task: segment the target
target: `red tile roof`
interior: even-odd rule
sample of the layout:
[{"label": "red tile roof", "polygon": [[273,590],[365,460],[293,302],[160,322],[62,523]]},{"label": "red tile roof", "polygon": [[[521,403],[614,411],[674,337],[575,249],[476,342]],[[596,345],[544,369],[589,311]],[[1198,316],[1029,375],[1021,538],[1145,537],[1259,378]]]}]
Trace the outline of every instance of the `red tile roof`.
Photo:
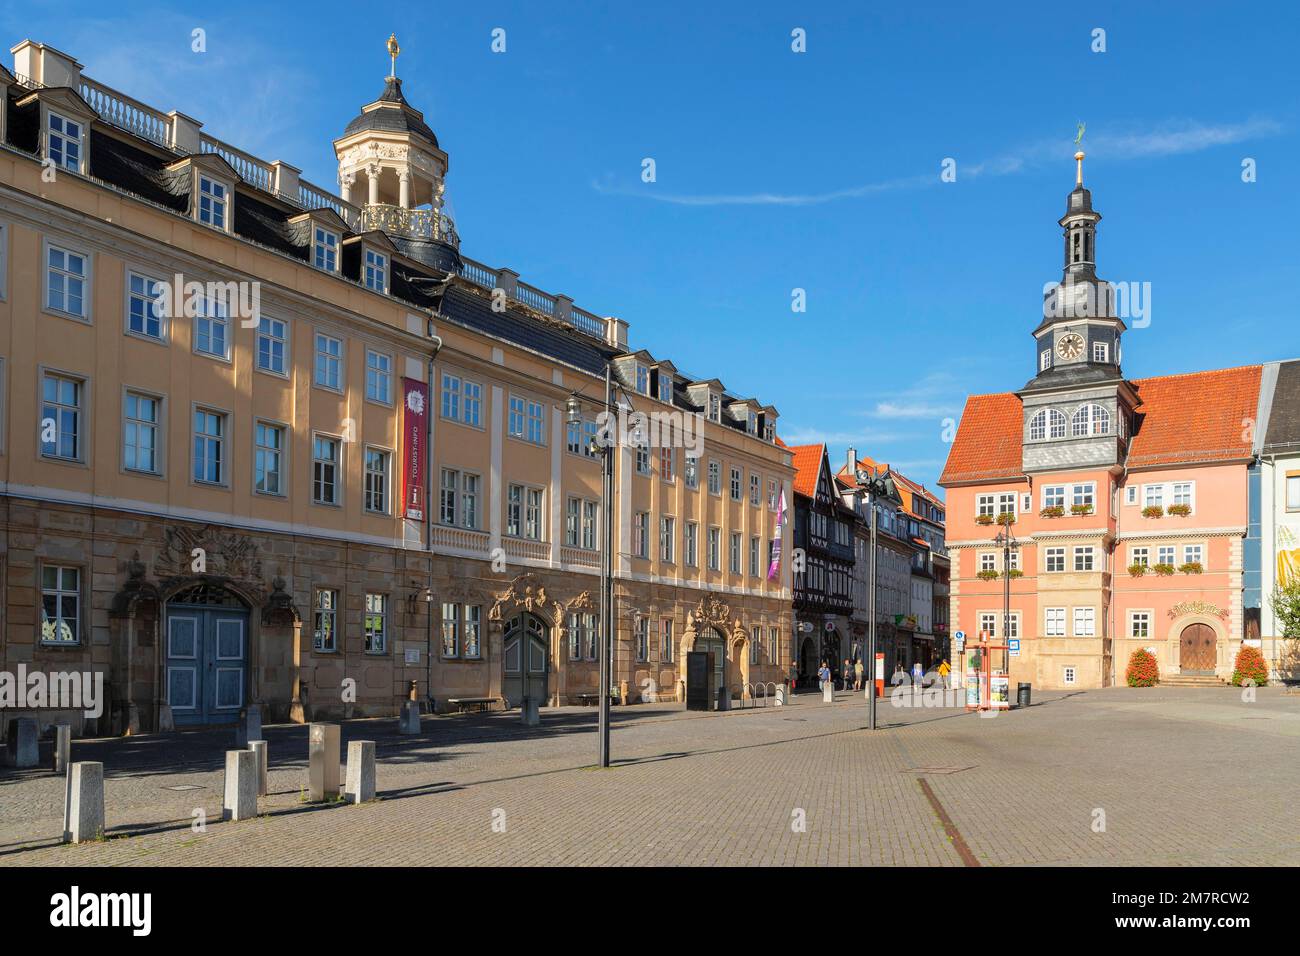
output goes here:
[{"label": "red tile roof", "polygon": [[1262,369],[1259,365],[1248,366],[1143,379],[1134,382],[1141,403],[1137,410],[1139,421],[1130,446],[1127,463],[1132,468],[1176,463],[1218,461],[1247,458],[1251,455]]},{"label": "red tile roof", "polygon": [[1021,400],[1013,392],[969,396],[960,420],[960,425],[938,484],[945,486],[953,483],[1018,477],[1022,472],[1021,442],[1022,436]]},{"label": "red tile roof", "polygon": [[[1249,366],[1140,379],[1132,382],[1140,401],[1134,435],[1130,443],[1127,464],[1132,468],[1192,462],[1228,461],[1250,457],[1262,366]],[[1022,416],[1020,399],[1012,393],[969,396],[939,484],[944,485],[1019,477],[1022,472]]]},{"label": "red tile roof", "polygon": [[795,472],[793,487],[795,492],[810,498],[815,496],[816,487],[822,462],[826,453],[824,443],[791,447]]}]

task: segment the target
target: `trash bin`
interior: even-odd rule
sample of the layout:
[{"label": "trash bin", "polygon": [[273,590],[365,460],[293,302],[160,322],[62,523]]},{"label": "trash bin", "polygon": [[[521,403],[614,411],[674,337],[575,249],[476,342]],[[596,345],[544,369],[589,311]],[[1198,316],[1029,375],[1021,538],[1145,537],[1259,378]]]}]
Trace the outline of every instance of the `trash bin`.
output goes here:
[{"label": "trash bin", "polygon": [[1019,682],[1017,692],[1017,707],[1022,708],[1026,708],[1030,706],[1032,685],[1029,683]]}]

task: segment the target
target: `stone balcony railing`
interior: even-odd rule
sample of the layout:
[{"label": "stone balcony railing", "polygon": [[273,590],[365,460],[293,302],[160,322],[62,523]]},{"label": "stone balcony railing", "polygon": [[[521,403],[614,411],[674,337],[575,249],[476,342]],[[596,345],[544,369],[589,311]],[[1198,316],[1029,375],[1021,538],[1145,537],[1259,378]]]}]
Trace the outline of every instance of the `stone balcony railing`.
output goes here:
[{"label": "stone balcony railing", "polygon": [[459,248],[459,238],[452,220],[446,215],[431,209],[409,209],[389,204],[376,204],[361,206],[357,229],[362,232],[377,230],[393,235],[442,241]]}]

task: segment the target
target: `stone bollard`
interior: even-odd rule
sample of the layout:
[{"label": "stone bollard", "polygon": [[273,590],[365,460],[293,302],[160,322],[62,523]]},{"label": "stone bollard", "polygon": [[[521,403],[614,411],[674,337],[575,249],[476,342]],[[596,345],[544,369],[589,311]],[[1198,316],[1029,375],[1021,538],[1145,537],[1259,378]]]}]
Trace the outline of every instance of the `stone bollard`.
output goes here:
[{"label": "stone bollard", "polygon": [[164,703],[159,705],[158,725],[157,729],[159,733],[175,731],[174,712],[169,704]]},{"label": "stone bollard", "polygon": [[72,727],[68,724],[58,724],[54,726],[55,737],[52,767],[54,773],[66,773],[70,760],[71,738]]},{"label": "stone bollard", "polygon": [[408,735],[413,735],[421,733],[421,719],[418,702],[411,699],[403,703],[403,708],[399,720],[399,734]]},{"label": "stone bollard", "polygon": [[346,796],[351,803],[358,804],[374,800],[376,794],[375,741],[350,741],[348,748]]},{"label": "stone bollard", "polygon": [[717,689],[717,711],[729,711],[731,702],[729,689],[725,684]]},{"label": "stone bollard", "polygon": [[259,705],[250,705],[241,712],[236,729],[236,746],[240,748],[247,748],[251,741],[263,739],[261,723],[261,713]]},{"label": "stone bollard", "polygon": [[82,843],[101,839],[104,834],[105,820],[103,762],[84,761],[69,764],[64,842]]},{"label": "stone bollard", "polygon": [[325,723],[314,723],[310,725],[309,742],[309,799],[316,802],[337,797],[339,793],[340,773],[340,725]]},{"label": "stone bollard", "polygon": [[10,720],[8,727],[8,736],[6,749],[9,763],[16,768],[28,768],[37,766],[39,762],[39,724],[35,718],[21,717]]},{"label": "stone bollard", "polygon": [[833,682],[829,681],[825,681],[822,686],[824,703],[833,703]]},{"label": "stone bollard", "polygon": [[539,703],[538,699],[531,697],[524,697],[521,704],[521,725],[533,727],[540,725]]},{"label": "stone bollard", "polygon": [[228,821],[238,821],[253,818],[257,813],[257,754],[251,750],[227,750],[225,766],[225,784],[222,819]]},{"label": "stone bollard", "polygon": [[786,702],[786,697],[787,691],[785,685],[781,685],[776,687],[774,706],[783,706]]},{"label": "stone bollard", "polygon": [[257,760],[257,796],[266,796],[268,792],[268,753],[266,740],[254,740],[249,742],[248,749],[256,754]]}]

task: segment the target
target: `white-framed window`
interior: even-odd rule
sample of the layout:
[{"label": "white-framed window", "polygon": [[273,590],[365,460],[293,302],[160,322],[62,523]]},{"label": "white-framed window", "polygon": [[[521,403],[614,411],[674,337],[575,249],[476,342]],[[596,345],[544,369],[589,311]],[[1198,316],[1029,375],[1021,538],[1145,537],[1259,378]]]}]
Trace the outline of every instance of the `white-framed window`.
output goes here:
[{"label": "white-framed window", "polygon": [[638,394],[649,395],[649,370],[647,366],[640,363],[636,363],[635,370],[635,389]]},{"label": "white-framed window", "polygon": [[742,501],[742,470],[733,466],[730,470],[730,497],[732,501]]},{"label": "white-framed window", "polygon": [[660,476],[661,480],[672,483],[675,479],[675,451],[670,442],[661,446],[659,452],[659,458]]},{"label": "white-framed window", "polygon": [[1020,635],[1020,612],[1012,612],[1005,617],[1005,625],[1004,629],[1006,633],[1002,636],[1006,638],[1018,638]]},{"label": "white-framed window", "polygon": [[684,454],[684,464],[683,466],[685,487],[692,490],[698,489],[699,485],[699,458],[688,454]]},{"label": "white-framed window", "polygon": [[467,659],[478,659],[481,655],[481,605],[471,605],[465,604],[462,608],[463,638],[463,656]]},{"label": "white-framed window", "polygon": [[366,399],[386,405],[392,405],[392,356],[367,349],[366,356]]},{"label": "white-framed window", "polygon": [[1065,547],[1058,546],[1045,548],[1045,570],[1048,572],[1063,572],[1065,569]]},{"label": "white-framed window", "polygon": [[671,405],[673,401],[673,376],[663,369],[660,369],[658,375],[658,397],[660,401]]},{"label": "white-framed window", "polygon": [[1095,482],[1084,482],[1082,483],[1075,483],[1072,487],[1072,505],[1084,507],[1095,507]]},{"label": "white-framed window", "polygon": [[648,631],[649,621],[647,617],[638,615],[634,620],[634,638],[636,658],[636,662],[647,662],[649,658],[649,636]]},{"label": "white-framed window", "polygon": [[1165,486],[1162,484],[1153,484],[1143,486],[1143,497],[1144,507],[1163,507],[1164,503],[1164,490]]},{"label": "white-framed window", "polygon": [[768,633],[768,654],[770,662],[775,663],[780,660],[779,653],[779,630],[777,626],[769,626]]},{"label": "white-framed window", "polygon": [[979,629],[980,633],[986,634],[991,638],[997,637],[997,622],[999,615],[993,612],[982,612],[978,614]]},{"label": "white-framed window", "polygon": [[1285,479],[1285,493],[1286,507],[1287,511],[1300,511],[1300,474],[1288,474]]},{"label": "white-framed window", "polygon": [[465,472],[461,478],[461,524],[464,528],[474,530],[479,529],[479,521],[480,475]]},{"label": "white-framed window", "polygon": [[44,563],[41,567],[42,600],[41,643],[67,645],[80,643],[81,571],[79,567]]},{"label": "white-framed window", "polygon": [[338,505],[340,497],[339,480],[341,457],[341,442],[336,438],[324,435],[314,435],[313,440],[312,481],[312,499],[314,503],[325,505]]},{"label": "white-framed window", "polygon": [[1074,685],[1076,682],[1076,668],[1073,666],[1064,666],[1062,669],[1062,681],[1064,685]]},{"label": "white-framed window", "polygon": [[285,321],[262,316],[259,320],[256,341],[256,363],[259,370],[282,376],[287,376],[287,367],[286,363],[288,328]]},{"label": "white-framed window", "polygon": [[342,363],[343,345],[342,340],[318,331],[315,335],[314,374],[314,383],[320,387],[335,391],[343,391],[343,367]]},{"label": "white-framed window", "polygon": [[674,624],[673,620],[668,617],[661,617],[659,622],[660,630],[660,661],[664,663],[673,663],[675,659]]},{"label": "white-framed window", "polygon": [[1172,504],[1178,506],[1185,506],[1194,511],[1194,482],[1186,481],[1181,482],[1174,482],[1172,486]]},{"label": "white-framed window", "polygon": [[1066,609],[1062,607],[1046,607],[1044,611],[1044,633],[1046,637],[1066,637]]},{"label": "white-framed window", "polygon": [[1199,544],[1187,544],[1183,546],[1183,563],[1187,564],[1190,563],[1203,564],[1204,552],[1203,546]]},{"label": "white-framed window", "polygon": [[749,653],[749,661],[751,665],[759,663],[761,658],[762,638],[762,627],[759,625],[752,625],[750,630]]},{"label": "white-framed window", "polygon": [[733,574],[740,574],[742,570],[741,565],[741,532],[731,532],[729,536],[729,571]]},{"label": "white-framed window", "polygon": [[1109,347],[1108,343],[1102,342],[1093,342],[1093,353],[1092,360],[1096,363],[1105,363],[1109,362]]},{"label": "white-framed window", "polygon": [[1059,409],[1042,409],[1033,416],[1030,423],[1030,440],[1056,439],[1065,437],[1067,426],[1066,416]]},{"label": "white-framed window", "polygon": [[978,557],[979,561],[979,571],[997,571],[997,554],[994,552],[981,552]]},{"label": "white-framed window", "polygon": [[527,404],[527,423],[526,440],[537,445],[545,445],[545,415],[543,403],[529,400]]},{"label": "white-framed window", "polygon": [[1151,613],[1147,611],[1132,611],[1130,614],[1130,637],[1138,639],[1148,639],[1151,635]]},{"label": "white-framed window", "polygon": [[1130,548],[1130,564],[1145,567],[1149,567],[1149,549],[1145,546],[1135,546]]},{"label": "white-framed window", "polygon": [[689,522],[685,525],[683,543],[684,561],[687,566],[698,567],[698,524],[694,522]]},{"label": "white-framed window", "polygon": [[88,286],[89,282],[89,261],[87,255],[50,243],[46,249],[47,262],[46,277],[46,308],[65,315],[85,319],[89,316]]},{"label": "white-framed window", "polygon": [[258,420],[255,424],[254,489],[257,493],[271,495],[284,495],[283,460],[285,441],[285,428],[279,425]]},{"label": "white-framed window", "polygon": [[714,571],[720,570],[720,528],[711,526],[708,530],[707,547],[707,551],[708,569]]},{"label": "white-framed window", "polygon": [[229,318],[226,304],[214,298],[204,298],[197,302],[193,328],[194,340],[194,352],[229,361],[231,348]]},{"label": "white-framed window", "polygon": [[779,504],[778,489],[778,482],[774,479],[769,479],[767,485],[767,507],[769,511],[775,512],[778,508]]},{"label": "white-framed window", "polygon": [[134,271],[127,271],[127,331],[131,334],[163,342],[165,335],[165,328],[163,318],[158,309],[158,292],[160,284],[157,280]]},{"label": "white-framed window", "polygon": [[227,185],[200,173],[199,178],[199,200],[197,210],[198,222],[228,232],[228,223],[229,189]]},{"label": "white-framed window", "polygon": [[389,480],[391,455],[387,450],[366,446],[364,453],[364,508],[368,513],[387,514],[389,510]]},{"label": "white-framed window", "polygon": [[457,603],[441,602],[441,618],[442,658],[456,658],[460,656],[460,607]]},{"label": "white-framed window", "polygon": [[1092,607],[1074,607],[1074,624],[1073,633],[1075,637],[1096,637],[1096,609]]},{"label": "white-framed window", "polygon": [[81,122],[69,119],[51,111],[47,111],[47,157],[58,167],[76,172],[81,172],[84,149],[85,128]]},{"label": "white-framed window", "polygon": [[506,506],[506,535],[542,541],[543,493],[541,489],[515,484],[508,486]]},{"label": "white-framed window", "polygon": [[979,494],[977,497],[977,516],[982,516],[987,515],[991,517],[996,517],[996,499],[994,494]]},{"label": "white-framed window", "polygon": [[648,512],[638,511],[633,514],[632,543],[632,555],[639,558],[648,558],[648,526],[649,516]]},{"label": "white-framed window", "polygon": [[707,404],[708,410],[708,417],[710,421],[719,422],[721,412],[720,397],[715,393],[710,392],[708,396],[708,400]]},{"label": "white-framed window", "polygon": [[1176,557],[1176,547],[1173,545],[1160,545],[1157,550],[1157,564],[1174,566]]},{"label": "white-framed window", "polygon": [[386,293],[388,289],[388,261],[387,256],[371,248],[366,248],[364,256],[363,283],[367,288],[380,293]]},{"label": "white-framed window", "polygon": [[1073,563],[1074,571],[1079,572],[1089,572],[1094,570],[1095,556],[1095,549],[1091,546],[1075,546],[1073,554]]},{"label": "white-framed window", "polygon": [[750,505],[754,507],[760,507],[762,500],[762,483],[760,475],[751,473],[750,477],[749,496]]},{"label": "white-framed window", "polygon": [[156,396],[129,389],[124,393],[123,426],[123,466],[126,470],[153,475],[161,474],[160,444],[162,400]]},{"label": "white-framed window", "polygon": [[719,462],[711,459],[708,463],[708,480],[707,485],[709,494],[721,496],[721,466]]},{"label": "white-framed window", "polygon": [[224,412],[196,406],[193,417],[193,479],[199,483],[224,485],[227,480],[227,459],[226,450],[227,416]]},{"label": "white-framed window", "polygon": [[1048,349],[1040,351],[1040,371],[1046,370],[1051,367],[1052,351]]},{"label": "white-framed window", "polygon": [[368,592],[365,596],[365,609],[363,622],[364,640],[364,652],[370,654],[385,654],[387,649],[387,611],[388,599],[386,594]]},{"label": "white-framed window", "polygon": [[1136,504],[1138,499],[1138,488],[1135,486],[1127,486],[1125,489],[1125,504],[1131,506]]},{"label": "white-framed window", "polygon": [[1071,423],[1071,432],[1073,437],[1110,434],[1110,414],[1105,408],[1099,405],[1090,403],[1080,406],[1074,413]]},{"label": "white-framed window", "polygon": [[1064,485],[1047,485],[1043,487],[1043,508],[1056,507],[1064,508],[1066,503],[1066,491]]},{"label": "white-framed window", "polygon": [[333,653],[338,651],[337,622],[339,603],[339,590],[331,588],[316,588],[313,607],[313,647],[316,652]]},{"label": "white-framed window", "polygon": [[457,511],[458,491],[460,472],[454,469],[442,468],[440,472],[439,511],[439,520],[443,525],[453,526],[457,525]]},{"label": "white-framed window", "polygon": [[660,523],[660,560],[665,563],[675,563],[675,518],[671,516],[661,516]]},{"label": "white-framed window", "polygon": [[757,578],[760,574],[761,537],[752,535],[750,539],[748,560],[749,570],[749,576]]},{"label": "white-framed window", "polygon": [[338,272],[338,256],[339,234],[316,224],[313,229],[313,262],[316,268],[330,272]]}]

